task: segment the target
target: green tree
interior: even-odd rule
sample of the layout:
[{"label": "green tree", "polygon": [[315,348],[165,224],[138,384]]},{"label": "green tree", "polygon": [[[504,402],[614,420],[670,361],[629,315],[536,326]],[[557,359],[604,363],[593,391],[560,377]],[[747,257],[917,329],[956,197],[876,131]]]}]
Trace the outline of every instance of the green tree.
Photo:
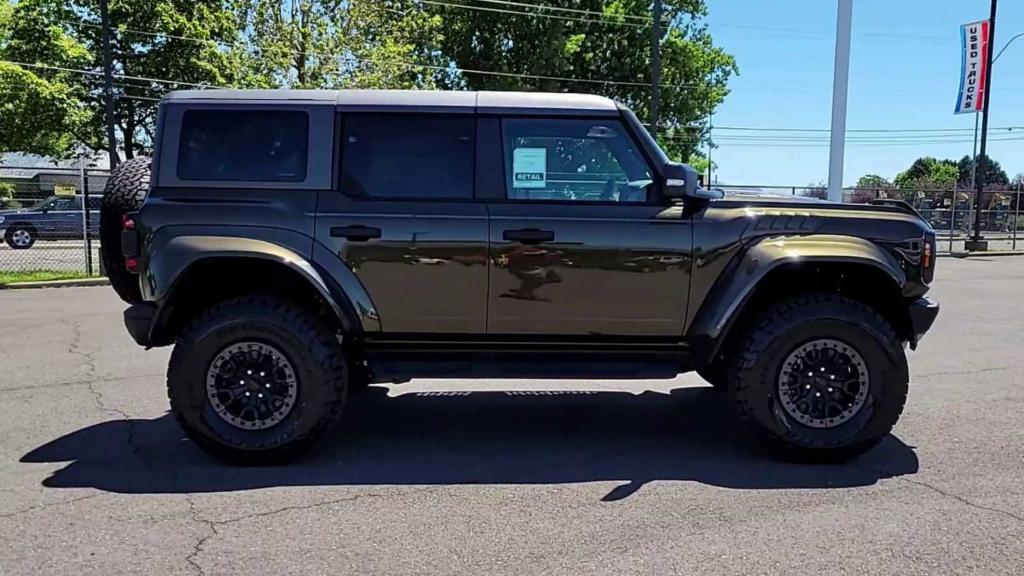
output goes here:
[{"label": "green tree", "polygon": [[0,209],[7,209],[13,207],[14,203],[13,198],[15,189],[14,185],[8,182],[0,182]]},{"label": "green tree", "polygon": [[242,63],[242,85],[262,87],[312,88],[429,88],[434,86],[434,66],[440,69],[445,62],[433,47],[440,32],[441,18],[419,9],[400,11],[395,6],[405,4],[373,0],[236,0],[233,12],[244,39],[233,51]]},{"label": "green tree", "polygon": [[856,185],[857,188],[869,188],[874,189],[891,188],[893,184],[883,177],[875,174],[868,174],[859,178]]},{"label": "green tree", "polygon": [[[228,85],[235,81],[240,66],[223,46],[239,38],[233,15],[220,0],[110,0],[109,9],[113,32],[111,41],[113,66],[118,76],[115,82],[115,116],[121,151],[128,159],[151,148],[158,97],[173,86],[140,78],[172,79],[185,83]],[[75,141],[92,150],[105,149],[102,62],[98,6],[98,0],[21,0],[13,6],[10,23],[0,38],[0,59],[38,65],[18,67],[32,76],[21,74],[39,96],[33,98],[37,109],[43,108],[43,95],[63,104],[61,108],[82,115],[56,114],[30,118],[40,132],[64,135],[53,139],[49,149],[25,147],[23,151],[67,154]],[[0,95],[0,108],[19,104],[13,91],[3,91]]]},{"label": "green tree", "polygon": [[917,159],[908,169],[898,174],[894,180],[896,187],[903,189],[950,189],[956,183],[959,174],[957,163],[951,160],[941,160],[931,157],[923,157]]},{"label": "green tree", "polygon": [[[590,10],[602,15],[581,15],[571,18],[552,18],[553,11],[518,7],[515,14],[466,9],[480,6],[453,0],[467,7],[424,4],[424,10],[443,16],[443,33],[438,47],[463,72],[455,76],[437,72],[439,85],[469,89],[594,92],[618,99],[632,108],[645,123],[650,111],[650,4],[648,0],[590,0],[584,4],[574,0],[548,0],[544,6]],[[679,135],[669,140],[661,139],[671,158],[688,159],[707,137],[706,120],[728,93],[727,80],[738,71],[733,57],[715,45],[702,18],[708,13],[705,0],[664,0],[666,23],[661,41],[662,71],[661,130]],[[565,80],[560,78],[587,79],[591,82]],[[477,71],[499,72],[487,75]]]},{"label": "green tree", "polygon": [[[1004,187],[1008,185],[1010,181],[1008,176],[998,162],[985,155],[985,168],[983,176],[983,182],[986,187]],[[971,178],[972,172],[972,161],[970,155],[966,155],[957,163],[958,171],[958,183],[961,187],[968,188],[974,188],[974,183]],[[978,156],[978,166],[981,167],[982,156]]]}]

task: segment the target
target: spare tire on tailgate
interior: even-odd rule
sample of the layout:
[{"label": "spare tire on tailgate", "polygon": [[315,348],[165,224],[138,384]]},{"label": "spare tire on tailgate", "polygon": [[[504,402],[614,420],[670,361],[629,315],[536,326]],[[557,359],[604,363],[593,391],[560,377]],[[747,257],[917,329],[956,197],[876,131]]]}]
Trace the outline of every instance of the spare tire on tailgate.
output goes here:
[{"label": "spare tire on tailgate", "polygon": [[134,158],[121,163],[112,173],[103,194],[100,216],[100,235],[103,263],[111,285],[123,301],[134,305],[142,300],[139,285],[138,275],[127,272],[122,254],[121,237],[123,214],[140,210],[149,190],[151,160],[147,158]]}]

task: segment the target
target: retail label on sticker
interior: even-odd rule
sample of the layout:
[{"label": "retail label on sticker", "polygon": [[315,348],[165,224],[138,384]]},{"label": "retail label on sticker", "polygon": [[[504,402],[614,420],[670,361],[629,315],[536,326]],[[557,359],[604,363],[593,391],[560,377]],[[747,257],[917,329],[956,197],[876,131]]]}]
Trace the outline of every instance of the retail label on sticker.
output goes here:
[{"label": "retail label on sticker", "polygon": [[516,148],[513,152],[513,188],[546,188],[546,148]]}]

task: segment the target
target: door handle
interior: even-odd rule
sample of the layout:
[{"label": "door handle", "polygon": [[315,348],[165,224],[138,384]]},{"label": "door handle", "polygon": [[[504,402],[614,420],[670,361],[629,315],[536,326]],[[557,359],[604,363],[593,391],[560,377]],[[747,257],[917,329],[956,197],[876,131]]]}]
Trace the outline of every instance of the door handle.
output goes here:
[{"label": "door handle", "polygon": [[371,227],[359,225],[353,225],[349,226],[338,226],[330,228],[330,237],[340,237],[345,238],[350,241],[357,242],[366,241],[372,239],[377,239],[381,237],[381,229],[377,227]]},{"label": "door handle", "polygon": [[539,244],[545,242],[554,242],[555,236],[553,231],[536,229],[520,229],[518,230],[507,230],[503,231],[503,239],[507,241],[516,241],[525,244]]}]

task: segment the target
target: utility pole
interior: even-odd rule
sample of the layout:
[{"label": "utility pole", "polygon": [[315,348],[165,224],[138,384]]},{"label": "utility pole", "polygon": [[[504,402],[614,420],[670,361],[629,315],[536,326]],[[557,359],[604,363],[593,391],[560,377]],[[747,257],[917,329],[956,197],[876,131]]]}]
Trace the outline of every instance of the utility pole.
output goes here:
[{"label": "utility pole", "polygon": [[832,118],[830,136],[830,158],[827,197],[829,201],[842,202],[842,197],[848,89],[852,18],[852,0],[838,0],[833,89]]},{"label": "utility pole", "polygon": [[998,0],[991,0],[991,6],[988,43],[988,47],[985,51],[986,62],[984,88],[980,150],[978,157],[979,165],[975,172],[975,216],[974,229],[971,241],[966,244],[965,249],[971,251],[986,251],[988,243],[981,238],[981,228],[984,184],[987,167],[987,159],[986,152],[990,97],[992,78],[993,49],[995,42],[997,7]]},{"label": "utility pole", "polygon": [[661,37],[662,0],[653,0],[653,18],[651,28],[651,93],[650,116],[650,133],[656,137],[658,132],[660,111],[661,73],[660,41]]},{"label": "utility pole", "polygon": [[112,62],[110,39],[110,26],[108,8],[108,0],[99,0],[101,20],[101,33],[104,82],[105,119],[109,160],[111,169],[117,166],[119,159],[114,125],[115,121]]}]

